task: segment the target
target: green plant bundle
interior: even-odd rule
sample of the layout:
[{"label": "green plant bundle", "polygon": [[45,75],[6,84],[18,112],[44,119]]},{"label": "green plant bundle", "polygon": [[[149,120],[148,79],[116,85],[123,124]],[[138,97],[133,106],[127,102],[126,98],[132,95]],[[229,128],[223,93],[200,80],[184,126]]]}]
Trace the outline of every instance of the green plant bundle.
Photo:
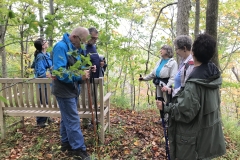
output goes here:
[{"label": "green plant bundle", "polygon": [[81,57],[80,60],[77,60],[77,58],[76,58],[79,54],[77,50],[74,51],[69,51],[67,54],[70,56],[74,57],[76,59],[76,62],[71,66],[67,69],[62,67],[61,67],[57,70],[53,70],[52,75],[56,76],[63,77],[64,74],[68,74],[69,75],[69,79],[72,79],[72,76],[76,76],[85,75],[84,69],[85,70],[89,69],[88,65],[89,66],[92,66],[92,64],[90,60],[90,55],[88,54],[87,56],[81,55],[79,56]]}]

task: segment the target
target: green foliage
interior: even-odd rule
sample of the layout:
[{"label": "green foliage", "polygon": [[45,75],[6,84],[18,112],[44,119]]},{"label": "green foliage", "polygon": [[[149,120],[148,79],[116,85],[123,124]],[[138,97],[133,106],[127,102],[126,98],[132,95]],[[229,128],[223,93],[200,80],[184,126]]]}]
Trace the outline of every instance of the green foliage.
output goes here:
[{"label": "green foliage", "polygon": [[13,11],[11,10],[9,10],[8,16],[11,20],[11,18],[15,18],[15,15]]},{"label": "green foliage", "polygon": [[114,105],[118,106],[118,107],[126,109],[130,109],[131,108],[130,101],[129,97],[121,96],[114,96],[112,101]]},{"label": "green foliage", "polygon": [[231,82],[225,81],[223,81],[222,85],[222,89],[223,88],[229,87],[240,88],[240,83]]},{"label": "green foliage", "polygon": [[[53,70],[53,73],[51,73],[55,76],[63,77],[64,74],[68,74],[70,76],[67,78],[71,79],[73,75],[74,76],[84,75],[86,73],[82,70],[89,69],[85,67],[88,66],[92,66],[92,64],[90,60],[90,56],[89,53],[86,57],[82,55],[81,56],[80,54],[81,58],[81,59],[76,61],[76,63],[75,63],[67,69],[60,67],[59,70]],[[73,56],[73,57],[77,58],[78,55],[79,57],[79,55],[78,51],[76,50],[74,51],[70,51],[68,52],[69,56]]]},{"label": "green foliage", "polygon": [[[240,122],[233,118],[227,116],[223,114],[222,113],[222,118],[224,130],[224,133],[226,137],[226,146],[229,151],[223,156],[220,158],[215,159],[218,160],[223,160],[234,159],[238,159],[240,155],[240,140],[239,142],[240,136],[240,127],[239,129]],[[236,144],[236,148],[233,148],[230,144],[234,142]]]},{"label": "green foliage", "polygon": [[[4,97],[0,96],[0,101],[1,101],[5,103],[8,103],[6,99]],[[2,102],[0,102],[0,103],[1,103]]]}]

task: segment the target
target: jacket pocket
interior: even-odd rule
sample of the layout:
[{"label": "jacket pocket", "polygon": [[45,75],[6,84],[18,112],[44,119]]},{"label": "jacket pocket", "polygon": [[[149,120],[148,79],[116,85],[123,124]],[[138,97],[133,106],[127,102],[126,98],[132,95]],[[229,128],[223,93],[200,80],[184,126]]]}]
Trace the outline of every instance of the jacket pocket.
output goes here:
[{"label": "jacket pocket", "polygon": [[197,153],[195,149],[196,147],[196,137],[186,136],[184,136],[176,135],[176,158],[179,160],[196,160],[197,158]]}]

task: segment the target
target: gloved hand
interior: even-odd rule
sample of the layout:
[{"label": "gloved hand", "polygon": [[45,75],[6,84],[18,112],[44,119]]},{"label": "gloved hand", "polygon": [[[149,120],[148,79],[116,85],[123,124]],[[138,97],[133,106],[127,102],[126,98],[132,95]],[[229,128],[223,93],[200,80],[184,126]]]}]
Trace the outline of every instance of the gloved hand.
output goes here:
[{"label": "gloved hand", "polygon": [[143,81],[143,77],[139,77],[139,81]]}]

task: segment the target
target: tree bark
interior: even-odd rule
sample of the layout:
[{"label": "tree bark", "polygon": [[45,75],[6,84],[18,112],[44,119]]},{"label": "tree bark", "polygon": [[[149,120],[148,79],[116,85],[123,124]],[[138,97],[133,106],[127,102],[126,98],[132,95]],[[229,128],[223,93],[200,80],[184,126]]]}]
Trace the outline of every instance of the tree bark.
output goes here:
[{"label": "tree bark", "polygon": [[[7,71],[6,58],[6,54],[5,47],[1,47],[0,50],[1,57],[2,61],[0,62],[2,62],[1,66],[2,68],[2,72],[1,77],[6,78],[7,76]],[[4,36],[5,38],[5,33],[6,29],[5,26],[0,25],[0,44],[3,45],[4,45],[5,41]]]},{"label": "tree bark", "polygon": [[[39,18],[41,24],[43,21],[43,9],[41,8],[39,8]],[[40,25],[40,37],[42,37],[43,39],[44,35],[43,25]],[[41,6],[42,4],[42,0],[38,0],[38,2]]]},{"label": "tree bark", "polygon": [[189,35],[189,12],[191,8],[191,4],[190,0],[179,0],[177,5],[178,9],[177,18],[177,29],[176,27],[177,36],[180,35]]},{"label": "tree bark", "polygon": [[[208,0],[207,3],[206,20],[206,33],[207,33],[213,36],[216,41],[217,41],[217,29],[218,13],[218,8],[219,0]],[[216,51],[212,59],[213,63],[215,63],[215,64],[218,68],[220,67],[219,64],[218,54],[218,50],[216,49]],[[218,47],[216,46],[217,49]]]},{"label": "tree bark", "polygon": [[[49,0],[49,2],[50,14],[54,15],[54,11],[53,0]],[[53,39],[52,35],[50,35],[49,40],[49,46],[52,47],[53,45]]]},{"label": "tree bark", "polygon": [[194,34],[195,38],[194,36],[195,40],[196,38],[197,37],[199,33],[199,29],[200,15],[200,0],[196,0],[196,7],[195,11],[196,9],[195,14],[195,25]]},{"label": "tree bark", "polygon": [[[189,35],[189,13],[191,9],[191,1],[189,0],[179,0],[177,5],[178,9],[177,17],[177,21],[176,34],[177,36],[182,35]],[[177,55],[177,60],[178,64],[179,64],[181,60],[180,56]]]},{"label": "tree bark", "polygon": [[[8,22],[8,16],[5,20],[4,16],[5,17],[0,11],[0,17],[1,17],[0,19],[2,19],[2,21],[0,21],[0,44],[3,46],[4,46],[5,42],[5,36],[7,28]],[[1,64],[2,70],[2,75],[0,75],[4,78],[8,77],[7,76],[7,69],[6,58],[6,54],[5,47],[2,47],[0,49],[0,53],[2,60]],[[7,6],[4,6],[0,5],[0,9],[5,7]],[[8,8],[11,9],[11,6]]]}]

